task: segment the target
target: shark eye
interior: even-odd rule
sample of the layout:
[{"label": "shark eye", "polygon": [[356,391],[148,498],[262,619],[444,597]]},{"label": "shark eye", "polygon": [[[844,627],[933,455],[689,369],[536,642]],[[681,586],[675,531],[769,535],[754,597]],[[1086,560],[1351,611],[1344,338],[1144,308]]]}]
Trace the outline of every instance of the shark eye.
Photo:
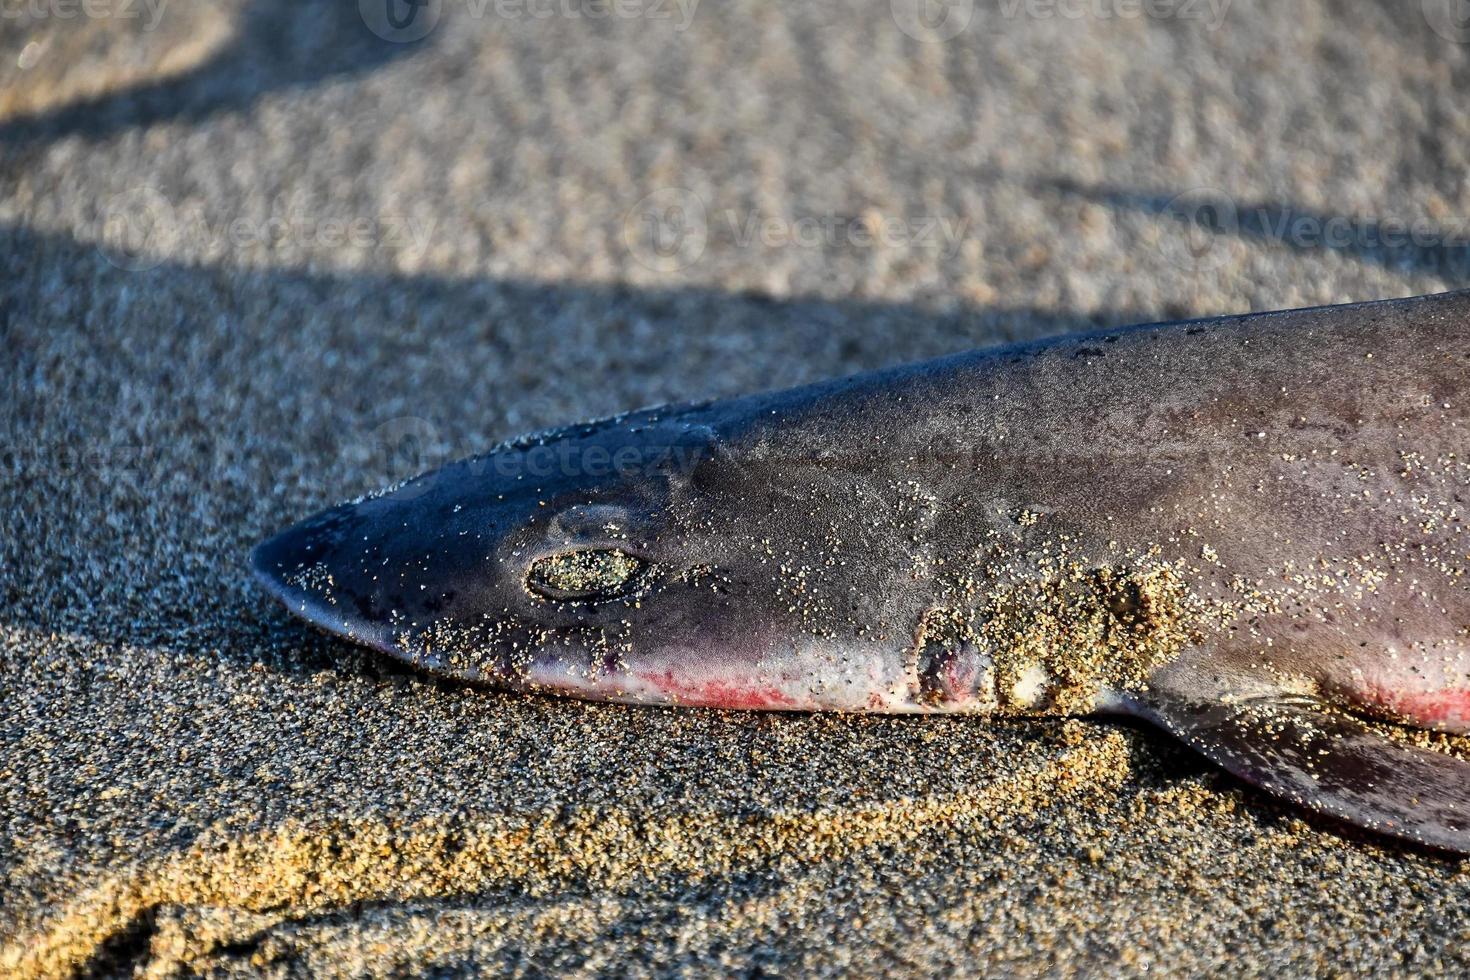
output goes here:
[{"label": "shark eye", "polygon": [[563,601],[597,601],[614,598],[630,590],[637,582],[648,563],[621,550],[610,548],[596,548],[561,553],[540,558],[531,564],[526,581],[527,589],[544,598]]}]

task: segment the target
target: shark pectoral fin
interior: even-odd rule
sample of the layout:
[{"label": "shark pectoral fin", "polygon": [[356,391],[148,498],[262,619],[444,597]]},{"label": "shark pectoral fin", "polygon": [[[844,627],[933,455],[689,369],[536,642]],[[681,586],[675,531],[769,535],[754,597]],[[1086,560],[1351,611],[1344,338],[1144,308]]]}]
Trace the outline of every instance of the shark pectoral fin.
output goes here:
[{"label": "shark pectoral fin", "polygon": [[1311,698],[1281,694],[1238,699],[1195,699],[1155,691],[1135,705],[1139,712],[1239,778],[1287,800],[1369,830],[1460,853],[1470,853],[1470,763],[1450,755],[1400,742]]}]

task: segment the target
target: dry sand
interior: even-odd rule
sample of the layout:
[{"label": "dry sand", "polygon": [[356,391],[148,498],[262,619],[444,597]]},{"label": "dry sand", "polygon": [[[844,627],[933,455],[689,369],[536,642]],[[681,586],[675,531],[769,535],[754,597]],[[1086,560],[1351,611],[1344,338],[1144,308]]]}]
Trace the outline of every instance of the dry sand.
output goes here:
[{"label": "dry sand", "polygon": [[[1405,295],[1466,283],[1463,216],[1470,213],[1467,47],[1434,33],[1420,3],[1228,3],[1219,29],[1187,17],[1044,15],[1055,6],[977,2],[968,29],[946,44],[906,37],[908,4],[698,4],[685,31],[670,17],[529,16],[527,6],[446,0],[442,23],[420,44],[383,43],[365,31],[355,3],[175,3],[157,18],[60,18],[51,2],[0,19],[0,515],[0,868],[0,972],[17,975],[382,975],[399,972],[843,974],[1463,974],[1470,965],[1470,874],[1455,860],[1339,830],[1246,789],[1151,731],[1112,724],[741,715],[592,706],[439,684],[298,626],[251,586],[244,560],[253,541],[304,513],[521,430],[672,398],[723,395],[1099,324]],[[1160,214],[1160,202],[1203,185],[1231,195],[1241,209],[1220,235]],[[669,204],[684,205],[687,235],[663,256],[638,236]],[[1338,248],[1278,219],[1352,218]],[[1428,237],[1385,244],[1383,221],[1424,222]]]}]

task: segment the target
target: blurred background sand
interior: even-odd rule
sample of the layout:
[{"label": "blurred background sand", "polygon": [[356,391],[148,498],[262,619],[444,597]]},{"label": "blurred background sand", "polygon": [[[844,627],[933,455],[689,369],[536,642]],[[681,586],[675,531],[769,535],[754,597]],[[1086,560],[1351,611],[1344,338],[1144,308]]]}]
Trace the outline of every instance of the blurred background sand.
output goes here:
[{"label": "blurred background sand", "polygon": [[1153,733],[1117,724],[679,713],[520,697],[438,683],[306,630],[256,592],[244,566],[252,542],[303,514],[520,431],[669,399],[726,396],[1012,340],[1127,322],[1409,295],[1467,284],[1470,32],[1453,3],[976,0],[815,4],[446,0],[418,11],[405,40],[382,19],[381,2],[45,2],[5,5],[0,20],[0,658],[0,968],[25,975],[381,975],[399,971],[841,973],[1463,974],[1470,959],[1470,878],[1457,861],[1359,836],[1278,806]]}]

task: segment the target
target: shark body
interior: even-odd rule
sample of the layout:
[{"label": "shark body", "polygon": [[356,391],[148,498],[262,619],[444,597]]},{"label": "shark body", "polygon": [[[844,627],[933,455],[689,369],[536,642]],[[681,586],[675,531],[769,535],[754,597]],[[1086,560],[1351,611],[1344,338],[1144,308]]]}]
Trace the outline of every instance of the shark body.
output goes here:
[{"label": "shark body", "polygon": [[324,511],[262,544],[252,557],[257,577],[299,617],[431,672],[502,686],[645,704],[750,709],[1069,715],[1124,714],[1147,719],[1249,782],[1315,810],[1387,834],[1470,854],[1470,763],[1394,736],[1395,726],[1449,732],[1470,731],[1470,392],[1470,292],[1407,300],[1155,325],[967,354],[781,392],[651,409],[520,438],[377,495]]}]

